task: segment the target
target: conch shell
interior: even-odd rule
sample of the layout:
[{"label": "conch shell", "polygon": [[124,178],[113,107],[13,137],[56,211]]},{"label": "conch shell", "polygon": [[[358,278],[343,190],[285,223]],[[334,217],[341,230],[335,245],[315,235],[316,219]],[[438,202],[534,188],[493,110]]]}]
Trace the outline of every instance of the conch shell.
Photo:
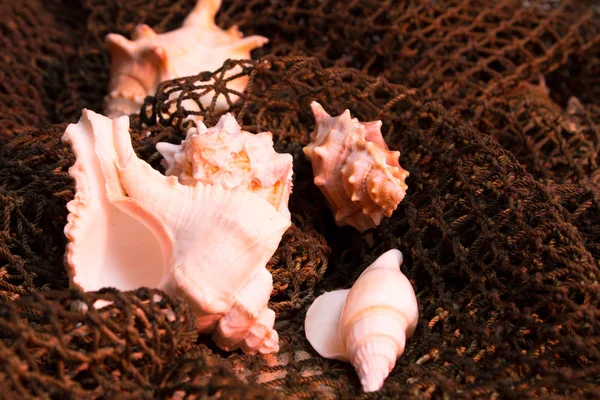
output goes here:
[{"label": "conch shell", "polygon": [[219,184],[226,188],[233,188],[242,186],[247,190],[257,194],[272,204],[281,213],[289,215],[287,206],[292,187],[292,171],[289,154],[279,154],[274,151],[272,135],[269,131],[255,134],[242,130],[234,117],[230,114],[225,114],[215,127],[208,128],[201,122],[197,122],[197,128],[191,128],[187,133],[186,139],[179,145],[167,143],[158,143],[156,147],[164,158],[161,164],[165,167],[167,176],[175,175],[181,184],[190,185],[200,182],[207,184]]},{"label": "conch shell", "polygon": [[[246,189],[243,181],[237,187],[228,188],[219,183],[207,184],[199,181],[189,186],[180,184],[175,176],[166,177],[135,155],[129,133],[129,117],[123,117],[113,120],[85,109],[80,121],[67,127],[63,140],[71,145],[76,155],[76,162],[68,171],[76,182],[76,196],[67,206],[70,212],[65,230],[69,242],[65,257],[68,274],[72,285],[87,291],[109,286],[124,290],[145,286],[156,287],[187,299],[196,313],[198,330],[204,333],[211,333],[218,346],[226,350],[240,348],[248,354],[278,352],[278,334],[273,328],[275,313],[267,307],[272,287],[272,277],[265,267],[291,223],[286,201],[276,200],[279,210],[261,196]],[[292,159],[291,155],[280,155],[279,161],[289,164],[282,181],[290,177]],[[221,127],[226,128],[227,117],[223,117]],[[289,194],[281,192],[281,197],[286,199]]]},{"label": "conch shell", "polygon": [[405,181],[410,174],[399,165],[400,151],[390,151],[381,134],[381,121],[363,123],[351,117],[349,109],[337,117],[331,117],[318,102],[312,102],[311,107],[318,126],[310,135],[311,143],[304,148],[304,153],[311,160],[314,176],[314,183],[321,189],[334,213],[336,223],[340,226],[350,225],[362,232],[379,225],[383,216],[390,216],[405,196],[407,188]]},{"label": "conch shell", "polygon": [[[105,41],[105,45],[112,59],[110,72],[109,93],[105,99],[105,112],[108,117],[114,118],[139,112],[146,96],[155,94],[158,84],[166,80],[195,75],[204,71],[214,71],[221,67],[226,59],[250,59],[250,52],[268,42],[268,39],[261,36],[252,36],[245,38],[235,25],[226,31],[219,28],[214,22],[214,18],[221,4],[221,0],[199,0],[195,7],[184,21],[181,28],[162,34],[158,34],[145,24],[138,25],[134,30],[131,41],[118,34],[107,34]],[[244,76],[227,82],[227,87],[240,93],[246,89],[248,77]],[[217,111],[227,110],[229,106],[224,96],[220,94],[216,103]],[[214,95],[212,91],[201,97],[200,101],[205,107],[210,104]],[[224,78],[240,73],[242,68],[236,67],[226,72]],[[232,102],[237,100],[238,96],[230,94]]]},{"label": "conch shell", "polygon": [[394,249],[385,253],[362,273],[351,289],[332,291],[319,296],[309,308],[305,321],[305,331],[307,339],[315,350],[323,357],[349,362],[355,367],[365,393],[379,390],[398,358],[404,351],[406,340],[413,335],[418,319],[418,305],[414,291],[409,281],[401,272],[399,268],[403,260],[401,252]]}]

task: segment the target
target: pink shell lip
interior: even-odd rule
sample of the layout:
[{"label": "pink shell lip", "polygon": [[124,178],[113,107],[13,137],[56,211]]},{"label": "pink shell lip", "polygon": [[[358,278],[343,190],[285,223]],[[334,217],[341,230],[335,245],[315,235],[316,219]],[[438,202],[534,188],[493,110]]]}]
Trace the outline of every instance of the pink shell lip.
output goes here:
[{"label": "pink shell lip", "polygon": [[139,113],[146,95],[147,90],[143,83],[136,76],[124,73],[120,73],[112,78],[109,85],[109,93],[104,99],[106,115],[110,118],[116,118],[125,115],[129,115]]}]

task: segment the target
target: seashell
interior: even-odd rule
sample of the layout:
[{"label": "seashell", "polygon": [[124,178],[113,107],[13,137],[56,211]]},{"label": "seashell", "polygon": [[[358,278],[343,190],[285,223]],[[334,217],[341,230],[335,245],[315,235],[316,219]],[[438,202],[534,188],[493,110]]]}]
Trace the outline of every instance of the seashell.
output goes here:
[{"label": "seashell", "polygon": [[[195,7],[184,21],[181,28],[160,35],[147,25],[139,25],[134,29],[131,41],[118,34],[107,34],[105,41],[105,45],[111,57],[109,92],[105,99],[105,114],[111,118],[138,113],[146,96],[154,95],[159,83],[167,80],[194,75],[204,71],[213,71],[219,69],[227,59],[250,59],[250,52],[268,42],[268,39],[261,36],[244,37],[235,25],[226,31],[219,28],[214,22],[214,18],[221,4],[221,0],[198,0]],[[240,93],[246,89],[248,77],[244,76],[227,82],[227,87]],[[216,104],[216,111],[225,111],[229,106],[224,95],[219,95]],[[203,106],[209,106],[215,93],[212,91],[202,96],[200,100]],[[240,66],[226,72],[224,78],[230,77],[242,71]],[[236,101],[238,96],[230,94],[231,101]]]},{"label": "seashell", "polygon": [[369,392],[379,390],[398,358],[404,351],[406,340],[413,335],[418,319],[418,305],[414,291],[409,281],[399,269],[403,259],[400,251],[393,249],[383,254],[361,274],[351,289],[341,290],[326,293],[318,297],[309,308],[305,320],[306,337],[314,349],[323,357],[349,362],[355,367],[364,391]]},{"label": "seashell", "polygon": [[197,122],[197,127],[188,130],[186,138],[180,145],[159,142],[156,147],[164,158],[162,164],[165,168],[167,176],[176,176],[181,184],[190,185],[200,182],[207,184],[218,184],[230,189],[242,186],[246,189],[262,197],[283,213],[289,213],[287,206],[292,187],[292,170],[289,154],[279,154],[274,151],[272,135],[269,131],[255,134],[242,130],[234,117],[230,114],[225,114],[215,127],[208,128],[201,122]]},{"label": "seashell", "polygon": [[304,148],[304,153],[311,160],[314,176],[314,183],[321,189],[334,213],[336,223],[340,226],[350,225],[362,232],[379,225],[383,216],[390,216],[405,196],[407,188],[405,181],[410,174],[399,165],[400,151],[390,151],[381,134],[381,121],[363,123],[351,117],[349,109],[337,117],[331,117],[318,102],[312,102],[311,107],[318,126],[310,135],[311,143]]},{"label": "seashell", "polygon": [[[77,160],[68,172],[76,181],[76,196],[67,206],[70,212],[65,230],[69,242],[65,256],[66,266],[72,286],[88,291],[110,286],[122,290],[134,289],[141,286],[156,287],[188,299],[197,316],[197,326],[200,332],[211,333],[217,345],[226,350],[240,348],[247,353],[269,353],[278,351],[278,334],[273,328],[275,313],[267,307],[272,287],[272,277],[265,267],[291,223],[287,205],[281,201],[279,210],[261,196],[246,189],[244,182],[234,188],[228,188],[219,183],[209,184],[198,182],[188,186],[180,184],[175,176],[166,177],[135,155],[129,133],[129,117],[123,117],[113,120],[84,109],[80,121],[67,127],[62,140],[72,145]],[[287,159],[289,175],[293,158],[289,155],[280,155],[279,160]],[[224,117],[222,126],[227,129],[228,118]]]}]

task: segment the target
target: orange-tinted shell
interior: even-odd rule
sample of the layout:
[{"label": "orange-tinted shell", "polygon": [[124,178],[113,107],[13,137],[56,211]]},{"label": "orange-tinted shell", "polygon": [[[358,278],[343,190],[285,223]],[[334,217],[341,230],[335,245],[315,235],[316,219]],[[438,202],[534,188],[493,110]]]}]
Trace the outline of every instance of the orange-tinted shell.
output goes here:
[{"label": "orange-tinted shell", "polygon": [[311,161],[315,177],[314,182],[322,191],[334,212],[336,223],[341,226],[348,225],[353,226],[361,232],[379,225],[383,216],[390,217],[405,196],[407,188],[405,181],[410,174],[399,165],[400,151],[390,151],[381,134],[381,121],[363,123],[351,117],[349,110],[336,117],[331,117],[316,101],[311,106],[318,126],[311,135],[311,143],[304,148],[304,152]]},{"label": "orange-tinted shell", "polygon": [[242,130],[234,117],[229,113],[221,117],[216,126],[209,128],[199,121],[196,128],[191,128],[180,145],[165,143],[157,143],[157,150],[164,156],[163,164],[167,176],[176,176],[181,184],[190,185],[200,182],[207,184],[220,184],[227,188],[243,187],[267,200],[278,210],[288,213],[287,205],[292,189],[292,155],[275,153],[272,135],[269,131],[255,134]]}]

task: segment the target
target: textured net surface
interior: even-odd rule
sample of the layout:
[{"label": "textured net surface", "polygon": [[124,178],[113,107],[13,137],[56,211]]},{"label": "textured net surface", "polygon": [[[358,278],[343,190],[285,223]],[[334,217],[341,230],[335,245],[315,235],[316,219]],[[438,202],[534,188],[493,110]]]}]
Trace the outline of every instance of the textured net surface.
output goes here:
[{"label": "textured net surface", "polygon": [[3,133],[23,131],[31,127],[40,127],[63,121],[60,105],[66,98],[64,90],[64,82],[66,61],[75,54],[77,42],[67,27],[69,21],[75,14],[72,10],[62,7],[59,11],[53,1],[44,6],[42,1],[34,0],[15,1],[4,0],[0,3],[0,46],[2,50],[0,76],[0,129]]},{"label": "textured net surface", "polygon": [[[270,304],[276,312],[281,352],[263,357],[221,352],[203,337],[196,341],[188,324],[189,310],[175,299],[155,300],[155,292],[76,294],[66,291],[67,279],[62,263],[67,202],[73,197],[73,185],[66,171],[75,159],[60,139],[67,122],[75,122],[83,107],[100,110],[107,83],[108,59],[101,45],[106,32],[129,34],[137,22],[145,22],[159,32],[175,28],[194,4],[190,1],[129,1],[39,2],[28,0],[29,10],[3,4],[9,16],[0,26],[10,30],[9,21],[22,19],[11,32],[32,45],[25,48],[5,33],[16,67],[8,63],[1,69],[15,87],[1,86],[0,103],[26,105],[0,115],[0,125],[4,139],[23,133],[0,148],[0,283],[1,385],[8,396],[33,395],[152,398],[286,396],[300,398],[351,397],[362,393],[351,365],[320,358],[304,339],[303,320],[308,304],[323,291],[350,286],[363,269],[388,248],[398,247],[405,255],[403,270],[416,288],[421,314],[418,328],[379,395],[417,398],[600,397],[600,285],[600,177],[598,170],[600,99],[598,91],[600,18],[586,2],[448,1],[225,1],[217,20],[221,26],[239,24],[242,31],[270,37],[270,44],[256,53],[260,61],[227,63],[223,70],[240,64],[251,80],[243,99],[231,108],[246,131],[273,131],[277,151],[294,155],[294,192],[290,200],[293,223],[269,265],[276,286]],[[348,228],[336,228],[302,151],[315,124],[308,104],[317,99],[331,115],[348,108],[362,121],[381,119],[389,147],[402,151],[401,163],[410,173],[408,195],[391,218],[363,236]],[[225,92],[219,71],[164,83],[155,97],[147,99],[140,116],[132,117],[132,136],[137,154],[159,168],[155,142],[180,140],[185,133],[185,108],[170,109],[170,101],[199,98],[203,91]],[[114,301],[115,306],[86,314],[70,307],[75,300],[92,304],[97,298]],[[201,109],[208,126],[219,118],[211,109]],[[365,235],[373,235],[375,248],[369,247]]]},{"label": "textured net surface", "polygon": [[[14,399],[41,397],[57,398],[67,394],[73,398],[170,398],[178,393],[206,397],[219,393],[226,398],[241,398],[243,385],[223,364],[193,349],[189,350],[196,338],[193,314],[187,305],[154,290],[141,289],[134,292],[121,293],[108,289],[96,293],[46,292],[0,304],[0,353],[4,361],[0,366],[0,378],[3,384],[3,398]],[[105,307],[94,311],[93,305],[98,301],[108,302]],[[193,369],[188,365],[193,359]],[[188,348],[185,355],[182,350]]]}]

